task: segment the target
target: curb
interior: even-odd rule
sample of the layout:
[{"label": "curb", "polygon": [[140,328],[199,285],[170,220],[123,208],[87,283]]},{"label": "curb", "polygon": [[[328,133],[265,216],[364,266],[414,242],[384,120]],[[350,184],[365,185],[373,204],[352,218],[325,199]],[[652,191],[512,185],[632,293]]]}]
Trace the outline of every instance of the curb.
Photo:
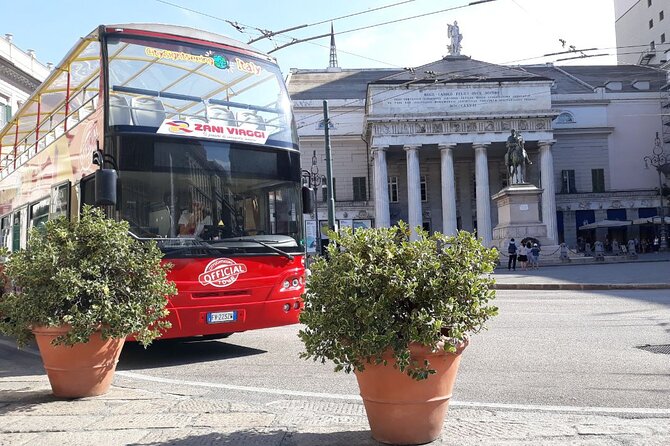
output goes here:
[{"label": "curb", "polygon": [[645,290],[670,289],[670,283],[621,283],[617,284],[605,283],[588,283],[584,284],[574,283],[496,283],[492,288],[498,290]]}]

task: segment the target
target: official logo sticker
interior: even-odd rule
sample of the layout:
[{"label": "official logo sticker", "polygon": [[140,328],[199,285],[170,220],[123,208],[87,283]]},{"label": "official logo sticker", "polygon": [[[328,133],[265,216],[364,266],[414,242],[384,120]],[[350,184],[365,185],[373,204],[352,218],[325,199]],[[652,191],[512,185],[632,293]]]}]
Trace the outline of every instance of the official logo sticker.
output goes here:
[{"label": "official logo sticker", "polygon": [[232,260],[227,258],[213,259],[205,268],[204,272],[199,275],[199,282],[204,286],[210,285],[221,288],[230,286],[237,280],[239,275],[247,272],[247,267],[243,264],[239,264]]}]

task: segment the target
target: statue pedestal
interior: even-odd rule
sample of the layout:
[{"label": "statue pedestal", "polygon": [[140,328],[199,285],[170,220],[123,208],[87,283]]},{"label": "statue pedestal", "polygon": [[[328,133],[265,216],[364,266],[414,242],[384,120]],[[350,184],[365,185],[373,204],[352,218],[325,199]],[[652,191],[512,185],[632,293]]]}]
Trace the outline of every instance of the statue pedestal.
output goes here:
[{"label": "statue pedestal", "polygon": [[531,184],[514,184],[503,189],[491,197],[496,203],[498,211],[498,224],[493,230],[493,245],[499,249],[502,255],[507,256],[507,247],[510,239],[514,238],[518,247],[525,238],[532,238],[537,240],[545,252],[551,242],[547,237],[547,229],[545,224],[540,221],[540,213],[539,204],[543,190]]}]

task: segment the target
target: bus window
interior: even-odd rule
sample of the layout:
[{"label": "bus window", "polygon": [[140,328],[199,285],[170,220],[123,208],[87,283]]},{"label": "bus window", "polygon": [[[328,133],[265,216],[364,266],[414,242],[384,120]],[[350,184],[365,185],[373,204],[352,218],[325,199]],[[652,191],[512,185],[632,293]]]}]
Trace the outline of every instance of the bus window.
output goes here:
[{"label": "bus window", "polygon": [[35,203],[30,206],[30,222],[29,228],[31,229],[35,227],[40,228],[45,224],[49,217],[49,210],[50,198],[45,198]]},{"label": "bus window", "polygon": [[50,209],[49,214],[51,219],[57,218],[61,216],[67,217],[69,213],[70,190],[71,186],[69,180],[68,182],[53,187],[52,191]]},{"label": "bus window", "polygon": [[13,214],[12,236],[12,240],[11,251],[18,251],[21,247],[21,215],[22,211],[18,211]]},{"label": "bus window", "polygon": [[11,231],[11,220],[10,216],[4,216],[0,221],[0,240],[1,246],[9,248],[9,243]]}]

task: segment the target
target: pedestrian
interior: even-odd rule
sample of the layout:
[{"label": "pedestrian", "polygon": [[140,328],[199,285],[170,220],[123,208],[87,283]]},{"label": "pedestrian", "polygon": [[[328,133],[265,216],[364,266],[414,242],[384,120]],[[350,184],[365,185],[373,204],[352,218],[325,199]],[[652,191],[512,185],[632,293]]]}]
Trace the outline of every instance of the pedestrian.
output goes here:
[{"label": "pedestrian", "polygon": [[534,270],[539,268],[539,257],[541,249],[540,248],[537,243],[534,243],[531,249],[531,266]]},{"label": "pedestrian", "polygon": [[655,237],[653,240],[653,251],[658,253],[660,245],[660,241],[658,237]]},{"label": "pedestrian", "polygon": [[511,238],[511,239],[508,246],[508,270],[516,270],[517,254],[517,247],[514,238]]},{"label": "pedestrian", "polygon": [[531,244],[529,243],[528,242],[528,246],[524,244],[522,243],[520,248],[519,249],[518,261],[520,262],[520,265],[525,272],[527,269],[529,251],[528,247]]}]

